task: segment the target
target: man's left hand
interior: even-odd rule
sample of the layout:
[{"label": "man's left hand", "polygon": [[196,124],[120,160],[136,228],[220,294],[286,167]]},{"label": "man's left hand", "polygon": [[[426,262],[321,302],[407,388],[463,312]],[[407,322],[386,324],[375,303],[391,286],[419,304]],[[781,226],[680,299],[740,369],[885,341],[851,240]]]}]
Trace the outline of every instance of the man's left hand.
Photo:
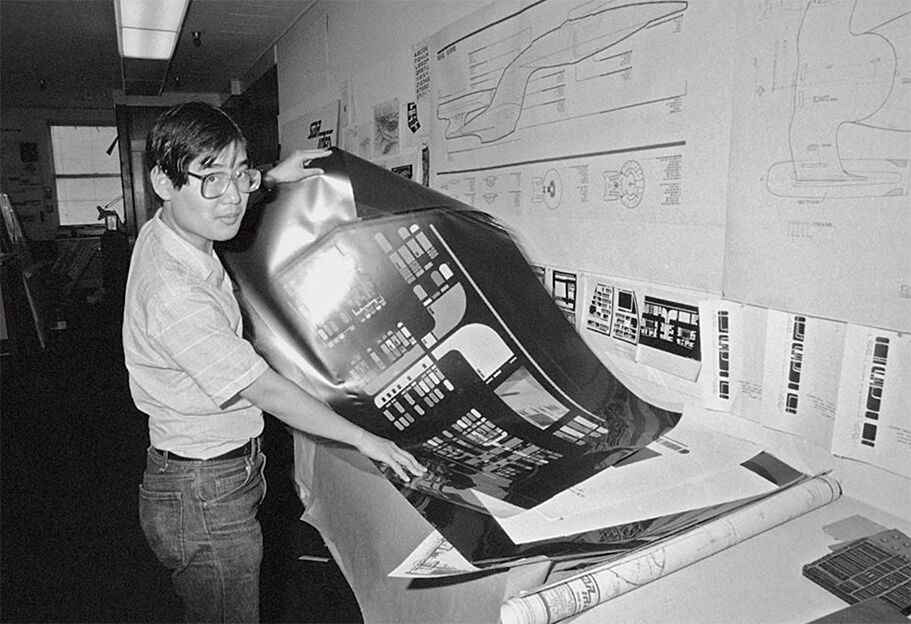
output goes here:
[{"label": "man's left hand", "polygon": [[289,156],[265,173],[264,180],[266,186],[273,186],[280,183],[295,182],[314,176],[322,174],[323,169],[315,167],[310,167],[311,160],[327,157],[331,154],[331,150],[319,149],[310,150],[296,150]]}]

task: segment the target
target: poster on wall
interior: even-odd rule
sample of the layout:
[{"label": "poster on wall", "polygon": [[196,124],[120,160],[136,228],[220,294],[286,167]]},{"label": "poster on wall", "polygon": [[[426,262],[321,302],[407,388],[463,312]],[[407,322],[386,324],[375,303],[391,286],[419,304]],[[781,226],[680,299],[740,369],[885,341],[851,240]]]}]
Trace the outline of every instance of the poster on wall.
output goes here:
[{"label": "poster on wall", "polygon": [[312,112],[303,115],[281,126],[282,151],[286,154],[295,149],[325,149],[339,145],[339,116],[340,104],[339,100],[335,100]]},{"label": "poster on wall", "polygon": [[911,16],[907,3],[870,0],[851,2],[744,3],[741,50],[736,64],[734,108],[738,123],[734,126],[724,286],[725,296],[751,304],[896,330],[911,330],[911,89],[911,69],[907,56]]},{"label": "poster on wall", "polygon": [[907,334],[756,307],[723,300],[701,302],[704,370],[700,378],[706,409],[752,419],[768,428],[789,433],[827,451],[908,477],[911,456],[911,395],[905,382],[911,371],[911,337]]},{"label": "poster on wall", "polygon": [[704,365],[699,380],[706,409],[730,413],[759,422],[762,411],[764,359],[766,347],[766,333],[768,310],[725,300],[702,301],[699,306],[702,338],[701,346]]},{"label": "poster on wall", "polygon": [[665,407],[681,406],[698,391],[695,382],[701,368],[699,303],[705,294],[597,274],[582,274],[579,292],[580,304],[579,331],[585,341],[611,369],[642,397]]},{"label": "poster on wall", "polygon": [[812,442],[821,448],[830,449],[838,392],[846,324],[802,315],[770,310],[766,317],[766,343],[763,372],[762,423],[767,427],[790,433]]},{"label": "poster on wall", "polygon": [[911,375],[911,335],[850,325],[847,329],[832,448],[833,453],[876,466],[911,479],[911,409],[911,387],[906,381]]},{"label": "poster on wall", "polygon": [[577,315],[578,301],[577,294],[579,277],[576,272],[564,269],[552,268],[549,272],[549,278],[545,285],[557,306],[570,323],[578,329],[578,319]]},{"label": "poster on wall", "polygon": [[[502,0],[469,15],[430,37],[433,187],[499,217],[516,229],[536,261],[720,293],[726,194],[725,185],[730,137],[730,86],[727,71],[737,11],[716,11],[710,3],[665,1],[622,3],[610,0],[525,2]],[[676,244],[655,248],[655,240],[674,240]]]},{"label": "poster on wall", "polygon": [[399,102],[396,97],[377,104],[373,107],[373,139],[374,157],[379,158],[398,154],[400,139],[399,133],[400,125]]},{"label": "poster on wall", "polygon": [[16,212],[23,229],[28,239],[33,240],[51,239],[56,235],[56,223],[49,217],[50,209],[46,204],[50,198],[42,183],[42,172],[37,143],[19,140],[18,131],[6,131],[10,136],[3,136],[0,167],[2,174],[0,190],[7,195]]},{"label": "poster on wall", "polygon": [[627,359],[668,372],[694,382],[700,369],[699,294],[677,289],[664,288],[649,284],[597,275],[585,275],[583,317],[580,329],[594,339],[604,337],[605,349]]}]

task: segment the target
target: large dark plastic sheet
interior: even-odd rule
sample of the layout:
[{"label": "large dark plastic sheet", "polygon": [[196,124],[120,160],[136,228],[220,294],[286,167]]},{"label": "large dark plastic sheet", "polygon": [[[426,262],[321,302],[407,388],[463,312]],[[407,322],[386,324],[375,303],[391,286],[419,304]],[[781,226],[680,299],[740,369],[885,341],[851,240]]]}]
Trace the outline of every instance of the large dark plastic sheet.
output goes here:
[{"label": "large dark plastic sheet", "polygon": [[476,490],[527,509],[635,453],[673,427],[681,416],[650,404],[631,393],[587,347],[548,295],[509,232],[488,215],[337,149],[330,157],[315,162],[326,174],[281,187],[272,202],[251,208],[238,238],[218,249],[234,279],[252,341],[276,369],[298,382],[348,419],[411,450],[428,469],[427,474],[404,485],[387,469],[387,476],[416,508],[472,562],[492,564],[534,554],[553,555],[605,551],[679,524],[684,517],[613,528],[520,547],[514,546],[471,492]]}]

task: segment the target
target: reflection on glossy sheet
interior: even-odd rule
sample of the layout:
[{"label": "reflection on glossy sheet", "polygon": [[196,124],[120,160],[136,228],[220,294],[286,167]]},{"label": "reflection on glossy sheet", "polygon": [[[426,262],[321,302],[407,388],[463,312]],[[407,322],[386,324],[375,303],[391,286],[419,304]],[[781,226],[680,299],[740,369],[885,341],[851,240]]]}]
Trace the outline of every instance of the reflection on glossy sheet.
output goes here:
[{"label": "reflection on glossy sheet", "polygon": [[424,187],[339,151],[317,163],[327,174],[282,188],[274,202],[250,211],[241,236],[220,251],[236,283],[252,340],[278,370],[301,383],[347,418],[412,450],[429,469],[427,476],[407,484],[407,495],[421,511],[433,506],[433,518],[445,525],[429,499],[450,508],[452,514],[484,514],[471,489],[528,509],[649,444],[677,423],[679,414],[654,407],[629,392],[598,360],[555,306],[508,233],[486,215]]},{"label": "reflection on glossy sheet", "polygon": [[[515,544],[494,517],[487,512],[452,504],[423,492],[405,490],[404,493],[414,507],[461,553],[475,565],[487,568],[506,566],[517,560],[544,556],[555,560],[579,558],[584,555],[608,556],[627,552],[678,533],[764,498],[768,493],[662,516],[524,544]],[[775,486],[773,493],[804,481],[808,478],[765,451],[740,465],[745,469],[766,479]]]}]

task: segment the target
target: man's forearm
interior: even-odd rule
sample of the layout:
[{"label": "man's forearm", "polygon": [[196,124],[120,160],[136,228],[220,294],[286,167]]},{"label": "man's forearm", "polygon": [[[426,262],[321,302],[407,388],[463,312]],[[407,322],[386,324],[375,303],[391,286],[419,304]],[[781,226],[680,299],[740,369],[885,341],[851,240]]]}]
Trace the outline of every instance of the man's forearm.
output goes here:
[{"label": "man's forearm", "polygon": [[308,393],[295,383],[270,369],[239,394],[255,405],[298,430],[354,446],[363,454],[391,468],[403,481],[408,482],[411,477],[423,474],[425,469],[410,452],[402,449],[391,441],[371,433],[340,416],[324,403]]},{"label": "man's forearm", "polygon": [[339,415],[323,402],[317,399],[290,380],[270,369],[240,393],[242,396],[264,411],[269,413],[296,429],[315,435],[355,446],[359,446],[365,433],[363,429]]}]

